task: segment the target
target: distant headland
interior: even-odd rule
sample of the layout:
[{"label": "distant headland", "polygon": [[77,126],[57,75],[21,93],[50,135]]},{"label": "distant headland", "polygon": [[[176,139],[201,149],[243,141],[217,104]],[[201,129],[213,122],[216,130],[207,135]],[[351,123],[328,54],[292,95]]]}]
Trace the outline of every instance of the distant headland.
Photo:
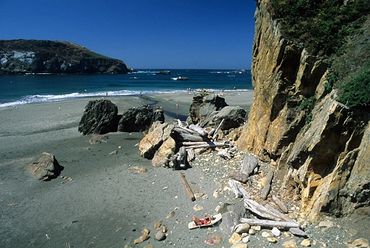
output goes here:
[{"label": "distant headland", "polygon": [[38,40],[27,40],[20,39],[16,40],[0,40],[0,74],[41,74],[45,73],[58,74],[126,74],[129,70],[124,62],[120,60],[111,58],[94,52],[82,46],[70,42],[64,41]]}]

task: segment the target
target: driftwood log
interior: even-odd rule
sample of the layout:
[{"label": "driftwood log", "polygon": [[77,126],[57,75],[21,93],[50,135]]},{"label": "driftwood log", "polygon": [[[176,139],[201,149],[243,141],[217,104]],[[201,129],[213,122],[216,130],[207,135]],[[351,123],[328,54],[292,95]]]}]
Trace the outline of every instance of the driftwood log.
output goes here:
[{"label": "driftwood log", "polygon": [[241,218],[240,221],[242,223],[246,223],[250,225],[265,227],[271,228],[276,227],[280,229],[286,229],[295,228],[299,228],[299,224],[295,222],[289,221],[279,221],[267,220],[255,219]]},{"label": "driftwood log", "polygon": [[274,202],[284,214],[288,213],[288,209],[284,202],[279,199],[278,197],[274,196],[272,196],[272,199]]},{"label": "driftwood log", "polygon": [[176,127],[172,130],[171,135],[171,137],[175,139],[174,140],[181,142],[187,141],[198,142],[204,141],[204,138],[194,131],[190,130],[190,132],[188,129],[180,127]]},{"label": "driftwood log", "polygon": [[190,126],[189,124],[189,129],[190,129],[196,132],[201,136],[203,137],[207,137],[208,135],[208,133],[201,127],[197,125],[191,124]]},{"label": "driftwood log", "polygon": [[222,125],[224,121],[224,120],[223,118],[215,130],[213,134],[212,138],[214,141],[216,137],[218,132]]},{"label": "driftwood log", "polygon": [[190,186],[187,181],[184,173],[180,173],[180,179],[182,184],[183,184],[185,191],[187,195],[191,200],[191,201],[195,201],[195,197],[193,192]]}]

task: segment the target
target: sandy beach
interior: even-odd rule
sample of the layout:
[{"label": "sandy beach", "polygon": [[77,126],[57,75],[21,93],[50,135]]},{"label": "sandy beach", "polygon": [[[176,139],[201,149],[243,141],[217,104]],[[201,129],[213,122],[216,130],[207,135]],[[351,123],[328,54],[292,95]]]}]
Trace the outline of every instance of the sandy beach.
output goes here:
[{"label": "sandy beach", "polygon": [[[164,168],[155,168],[151,166],[150,161],[140,157],[136,145],[142,137],[142,133],[108,133],[106,142],[93,145],[89,143],[90,136],[83,136],[76,130],[85,106],[90,99],[83,98],[49,103],[22,105],[15,107],[0,109],[1,122],[0,129],[0,207],[1,211],[0,222],[0,247],[123,247],[139,236],[142,229],[146,227],[152,230],[155,221],[162,220],[169,230],[169,234],[166,240],[161,242],[151,239],[137,246],[142,247],[150,243],[155,247],[202,247],[207,235],[220,232],[217,227],[208,229],[187,230],[187,224],[194,214],[201,216],[206,213],[215,213],[215,208],[222,199],[211,197],[216,187],[212,179],[205,176],[200,169],[195,167],[184,172],[196,192],[208,194],[208,199],[202,199],[192,202],[187,198],[180,183],[179,172]],[[120,113],[131,107],[154,103],[165,110],[167,121],[177,116],[186,115],[193,95],[185,94],[164,94],[141,97],[137,96],[117,97],[108,98],[118,106]],[[26,169],[27,165],[37,160],[42,152],[52,152],[64,168],[59,178],[46,182],[35,180]],[[241,105],[246,108],[252,102],[252,92],[225,92],[224,96],[228,104]],[[148,171],[143,174],[136,174],[129,171],[131,166],[144,166]],[[193,209],[195,204],[201,205],[203,210],[195,213]],[[116,150],[117,154],[108,154]]]}]

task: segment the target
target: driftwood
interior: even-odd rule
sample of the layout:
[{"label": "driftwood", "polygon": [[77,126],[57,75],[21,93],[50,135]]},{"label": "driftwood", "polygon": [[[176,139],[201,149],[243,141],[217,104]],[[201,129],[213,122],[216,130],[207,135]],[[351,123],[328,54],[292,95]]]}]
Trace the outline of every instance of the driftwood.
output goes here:
[{"label": "driftwood", "polygon": [[262,199],[266,200],[269,193],[271,189],[271,185],[274,174],[274,173],[271,169],[266,176],[266,183],[262,190],[261,191],[261,195]]},{"label": "driftwood", "polygon": [[272,196],[272,199],[274,202],[284,214],[288,213],[288,209],[284,202],[279,199],[278,197],[274,196]]},{"label": "driftwood", "polygon": [[222,120],[219,124],[215,130],[213,134],[212,139],[215,140],[216,136],[224,121],[224,119],[222,119]]},{"label": "driftwood", "polygon": [[190,126],[189,124],[189,129],[190,129],[198,133],[200,136],[205,137],[209,134],[204,130],[204,129],[197,125],[191,124]]},{"label": "driftwood", "polygon": [[250,225],[265,227],[271,228],[276,227],[282,229],[299,228],[299,224],[294,222],[288,221],[278,221],[268,220],[254,219],[242,218],[241,217],[240,222],[249,224]]},{"label": "driftwood", "polygon": [[198,142],[190,141],[185,141],[181,143],[181,145],[186,146],[201,145],[212,143],[214,142],[199,141]]},{"label": "driftwood", "polygon": [[180,173],[180,179],[184,187],[185,191],[187,195],[191,200],[191,201],[195,201],[195,197],[193,192],[190,186],[187,181],[184,173]]},{"label": "driftwood", "polygon": [[189,149],[185,151],[187,151],[187,161],[190,162],[194,160],[195,158],[195,154],[193,149]]},{"label": "driftwood", "polygon": [[189,146],[185,147],[188,149],[206,148],[210,148],[223,147],[229,147],[229,145],[230,144],[222,142],[224,143],[212,143],[204,144]]},{"label": "driftwood", "polygon": [[276,214],[276,213],[270,211],[269,209],[253,200],[246,198],[244,198],[244,206],[253,213],[263,218],[277,221],[285,220],[281,216]]},{"label": "driftwood", "polygon": [[175,127],[172,132],[171,135],[176,141],[192,141],[197,142],[204,141],[204,140],[199,134],[190,132],[187,130],[183,128],[179,127]]}]

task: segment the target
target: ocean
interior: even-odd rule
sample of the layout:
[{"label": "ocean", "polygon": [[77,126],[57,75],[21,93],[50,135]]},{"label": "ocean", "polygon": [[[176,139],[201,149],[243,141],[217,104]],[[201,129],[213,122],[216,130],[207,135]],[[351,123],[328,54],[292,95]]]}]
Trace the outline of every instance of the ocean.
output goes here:
[{"label": "ocean", "polygon": [[[138,70],[132,73],[116,75],[22,75],[0,76],[0,107],[6,107],[24,104],[58,101],[66,99],[99,96],[117,96],[162,93],[181,92],[192,90],[205,89],[219,91],[223,90],[228,91],[239,90],[246,91],[252,89],[251,75],[250,70],[169,70],[171,74],[158,74],[159,70]],[[188,80],[173,80],[178,77],[186,77]]]}]

